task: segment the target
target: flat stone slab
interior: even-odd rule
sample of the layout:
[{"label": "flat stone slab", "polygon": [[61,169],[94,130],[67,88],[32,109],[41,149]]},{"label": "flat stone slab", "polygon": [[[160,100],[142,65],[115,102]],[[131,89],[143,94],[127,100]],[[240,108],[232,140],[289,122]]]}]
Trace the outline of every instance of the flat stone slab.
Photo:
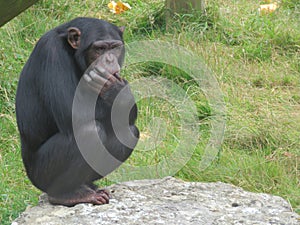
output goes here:
[{"label": "flat stone slab", "polygon": [[300,224],[300,216],[292,211],[290,206],[285,200],[280,197],[264,194],[252,193],[231,185],[219,182],[212,183],[186,182],[169,177],[163,179],[134,181],[113,185],[107,188],[112,192],[113,198],[108,205],[94,206],[90,204],[79,204],[74,207],[54,206],[48,203],[46,195],[42,195],[41,200],[38,206],[28,208],[11,225],[94,225],[98,224],[105,225],[111,224],[118,225],[155,225],[163,224],[170,225],[218,225],[241,224],[249,225],[284,224]]}]

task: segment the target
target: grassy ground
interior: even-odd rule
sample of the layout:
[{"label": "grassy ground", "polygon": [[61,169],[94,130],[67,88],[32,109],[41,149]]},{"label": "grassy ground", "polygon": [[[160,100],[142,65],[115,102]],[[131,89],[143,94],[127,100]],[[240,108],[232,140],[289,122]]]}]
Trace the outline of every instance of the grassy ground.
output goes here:
[{"label": "grassy ground", "polygon": [[[19,74],[35,43],[44,32],[77,16],[87,16],[101,18],[120,25],[126,25],[125,41],[158,39],[177,43],[193,51],[204,59],[205,63],[213,70],[223,92],[227,109],[227,127],[220,157],[206,171],[199,171],[198,165],[206,143],[211,120],[213,116],[203,94],[193,81],[179,71],[164,65],[154,63],[126,69],[123,74],[130,80],[151,75],[168,78],[182,87],[196,104],[200,120],[199,124],[202,133],[202,138],[188,164],[175,175],[186,180],[201,181],[222,181],[232,183],[251,191],[269,193],[281,196],[290,202],[296,212],[300,213],[300,85],[300,5],[298,0],[283,0],[281,6],[273,15],[258,15],[257,8],[262,1],[232,0],[224,0],[210,1],[205,17],[195,13],[175,17],[174,23],[166,30],[164,21],[162,0],[151,0],[145,1],[135,0],[127,1],[133,6],[132,10],[120,15],[112,15],[106,6],[108,1],[95,1],[43,0],[38,3],[0,29],[0,147],[0,224],[7,224],[29,205],[35,205],[40,192],[35,189],[26,178],[20,156],[20,147],[15,118],[14,105],[15,92]],[[145,165],[154,164],[170,154],[177,143],[175,138],[178,134],[178,117],[172,105],[156,98],[148,98],[139,102],[140,115],[137,123],[142,131],[143,139],[138,148],[142,149],[149,131],[148,125],[153,117],[159,117],[165,120],[165,138],[155,151],[148,152],[136,151],[129,162],[135,165]],[[156,128],[155,119],[152,128]]]}]

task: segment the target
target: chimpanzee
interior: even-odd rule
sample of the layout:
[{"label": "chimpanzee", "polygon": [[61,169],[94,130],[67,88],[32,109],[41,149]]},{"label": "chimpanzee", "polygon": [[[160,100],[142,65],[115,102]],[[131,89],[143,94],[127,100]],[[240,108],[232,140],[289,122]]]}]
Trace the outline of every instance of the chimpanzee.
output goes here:
[{"label": "chimpanzee", "polygon": [[[110,196],[108,191],[98,188],[93,182],[108,174],[98,174],[83,157],[76,142],[72,122],[72,115],[83,120],[77,131],[83,137],[88,137],[91,124],[95,124],[98,137],[104,145],[99,146],[99,151],[104,151],[103,147],[115,158],[123,162],[129,157],[139,138],[139,132],[135,124],[137,116],[137,107],[134,102],[129,110],[128,119],[127,128],[121,132],[130,132],[134,140],[132,146],[125,145],[117,136],[112,125],[112,107],[115,99],[119,94],[125,97],[120,107],[128,107],[129,102],[135,100],[129,88],[125,91],[120,91],[129,86],[128,82],[120,76],[120,69],[124,60],[125,51],[123,37],[124,27],[118,27],[105,21],[93,18],[86,18],[80,17],[57,27],[43,35],[36,45],[21,73],[16,96],[16,110],[17,122],[21,140],[22,156],[27,174],[33,184],[42,191],[47,193],[50,203],[68,206],[73,206],[79,203],[91,203],[97,205],[108,203]],[[96,103],[93,121],[88,121],[84,114],[83,110],[72,112],[72,106],[75,94],[78,90],[82,96],[88,96],[96,93]],[[76,90],[78,83],[83,80],[87,88]],[[99,164],[105,164],[106,159],[98,158]],[[113,165],[109,172],[118,167]]]}]

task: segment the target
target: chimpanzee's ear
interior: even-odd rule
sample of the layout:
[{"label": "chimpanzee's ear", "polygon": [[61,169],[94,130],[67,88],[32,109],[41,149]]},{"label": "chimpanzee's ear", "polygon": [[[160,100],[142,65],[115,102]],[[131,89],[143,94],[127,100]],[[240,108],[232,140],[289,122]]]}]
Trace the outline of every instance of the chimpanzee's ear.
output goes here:
[{"label": "chimpanzee's ear", "polygon": [[119,27],[119,29],[123,34],[125,30],[125,26],[121,26],[123,27]]},{"label": "chimpanzee's ear", "polygon": [[80,40],[81,32],[78,28],[74,27],[70,27],[69,29],[68,27],[68,42],[71,46],[72,48],[77,49],[79,48],[80,44]]}]

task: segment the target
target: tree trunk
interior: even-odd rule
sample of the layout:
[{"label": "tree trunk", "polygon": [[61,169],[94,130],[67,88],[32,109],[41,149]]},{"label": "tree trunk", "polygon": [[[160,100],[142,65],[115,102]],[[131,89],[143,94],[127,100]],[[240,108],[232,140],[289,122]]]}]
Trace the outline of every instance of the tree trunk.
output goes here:
[{"label": "tree trunk", "polygon": [[192,9],[202,11],[204,11],[205,5],[205,4],[204,0],[166,0],[166,9],[169,10],[174,13],[186,13],[191,12]]},{"label": "tree trunk", "polygon": [[165,4],[166,12],[166,20],[167,28],[169,23],[169,22],[175,13],[188,13],[194,10],[205,12],[205,0],[166,0]]},{"label": "tree trunk", "polygon": [[16,16],[29,7],[39,0],[0,0],[0,26],[1,26]]}]

